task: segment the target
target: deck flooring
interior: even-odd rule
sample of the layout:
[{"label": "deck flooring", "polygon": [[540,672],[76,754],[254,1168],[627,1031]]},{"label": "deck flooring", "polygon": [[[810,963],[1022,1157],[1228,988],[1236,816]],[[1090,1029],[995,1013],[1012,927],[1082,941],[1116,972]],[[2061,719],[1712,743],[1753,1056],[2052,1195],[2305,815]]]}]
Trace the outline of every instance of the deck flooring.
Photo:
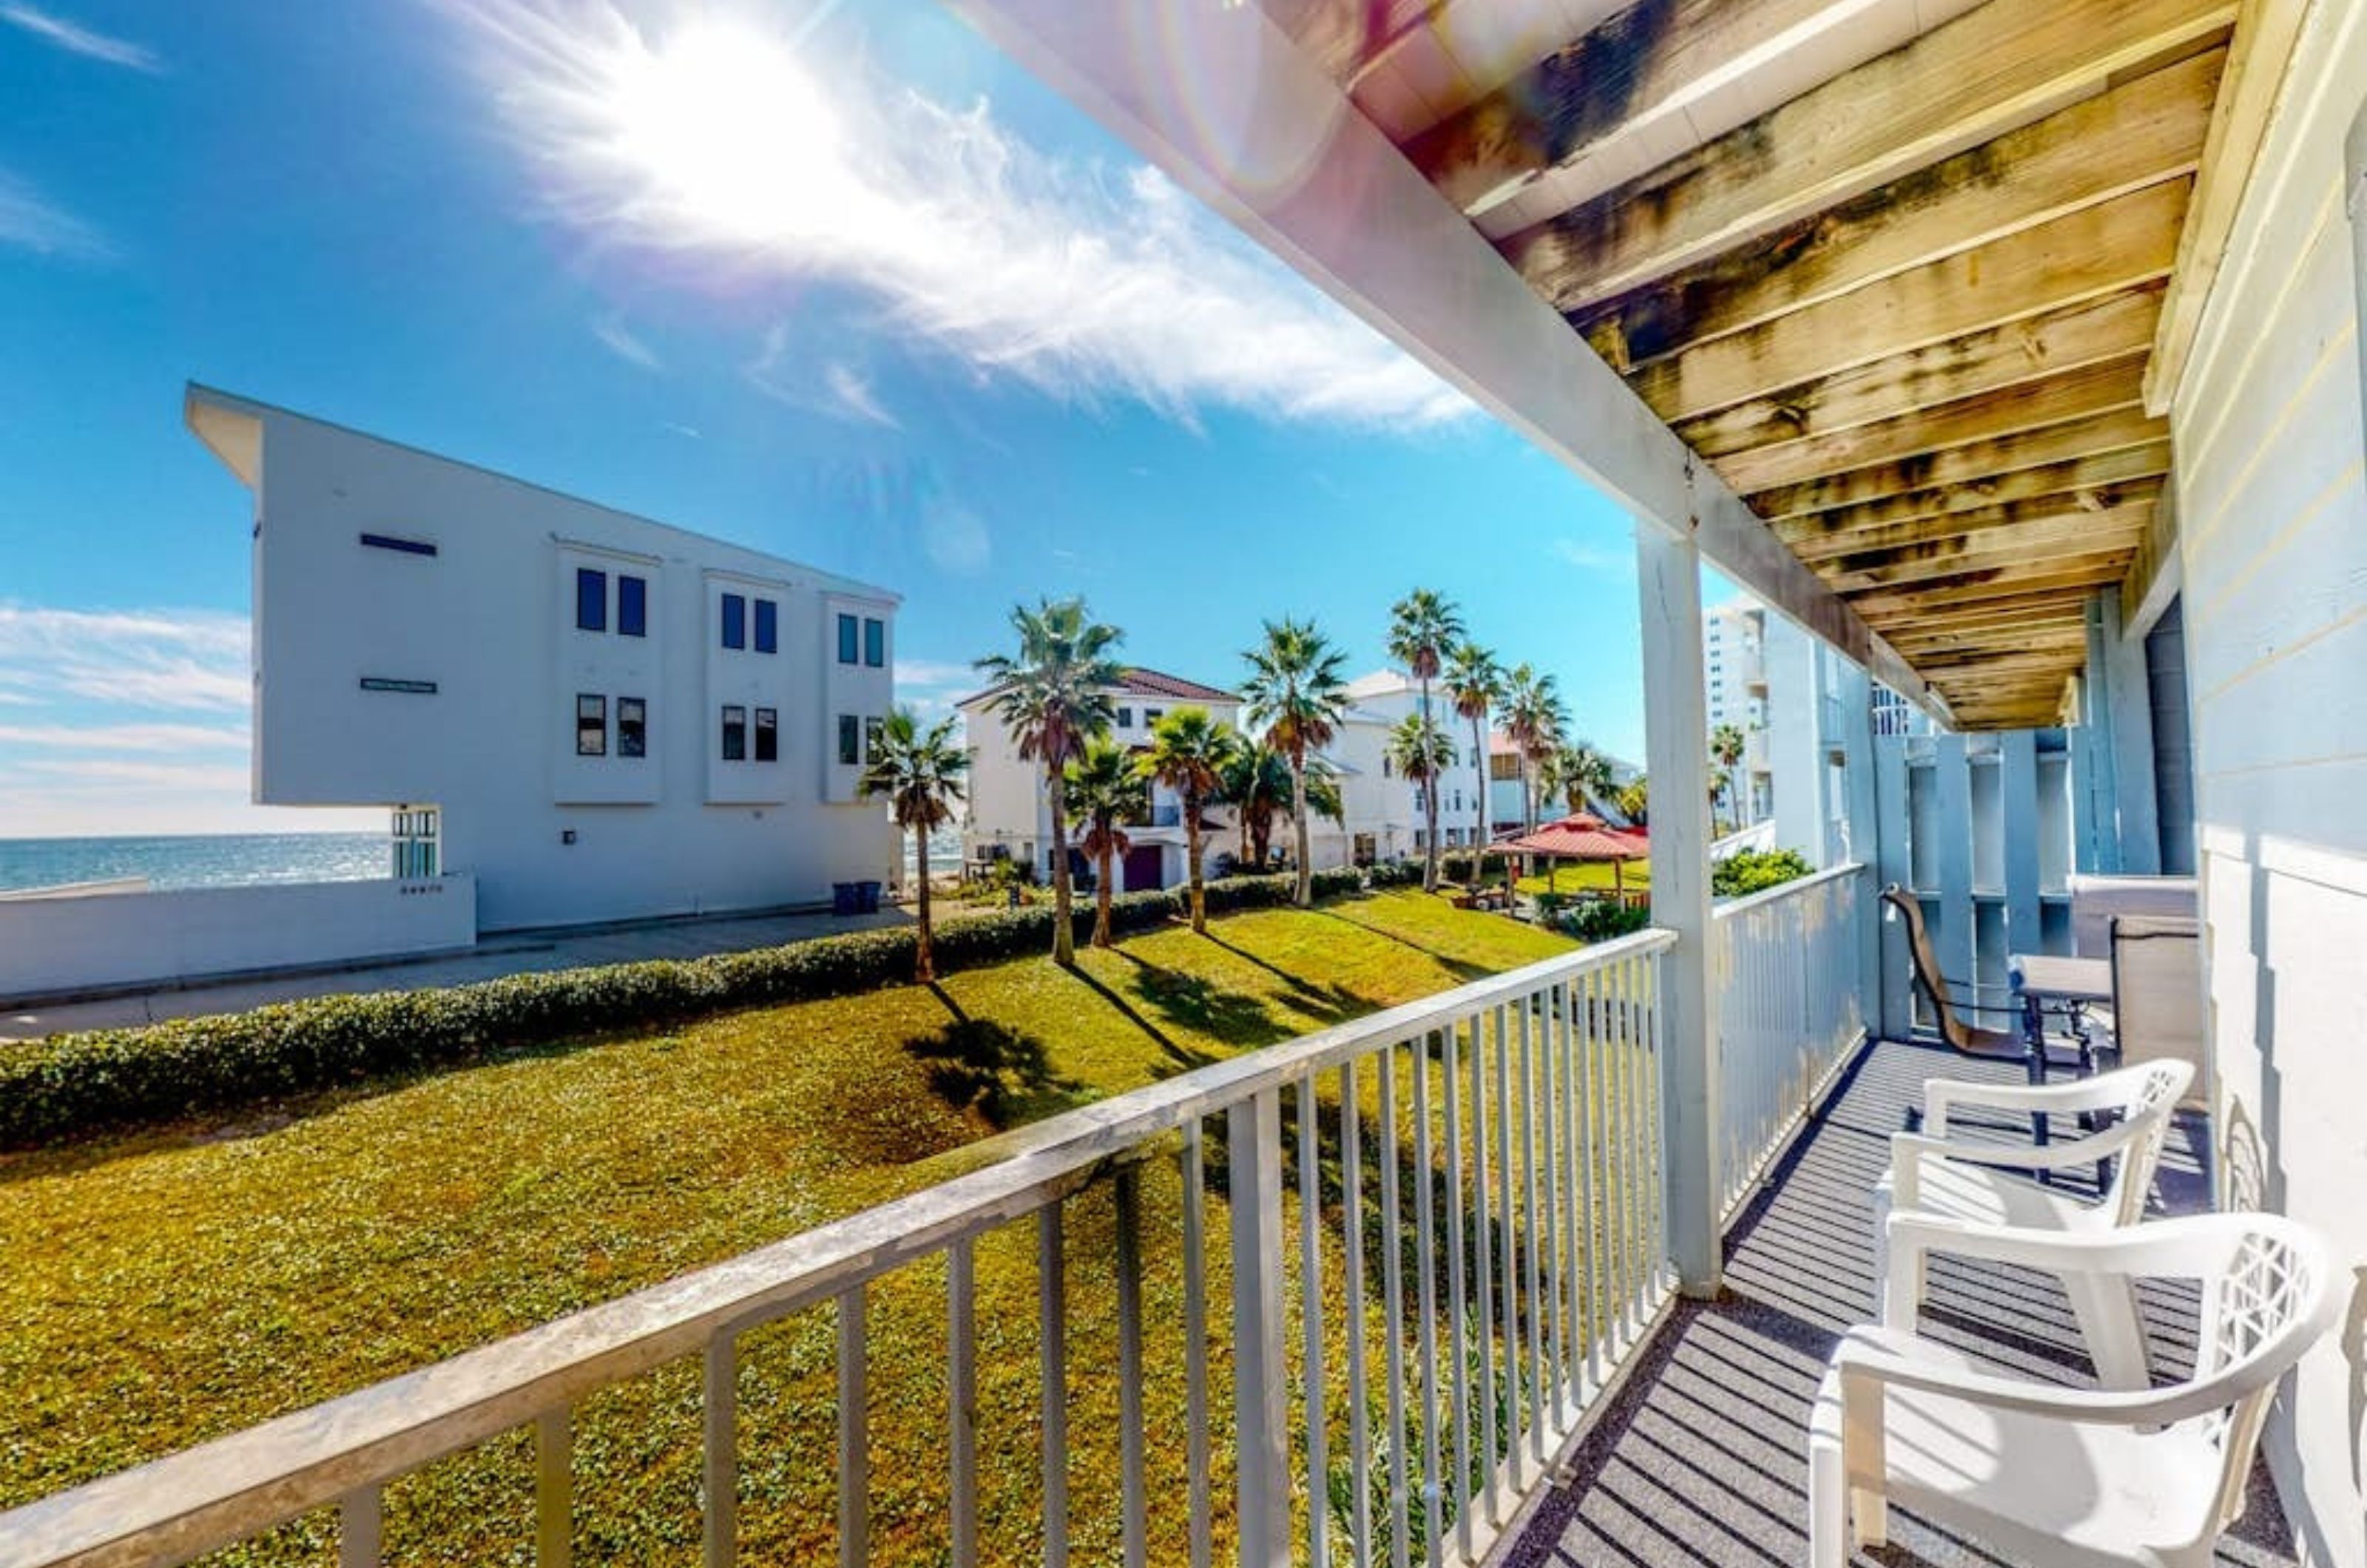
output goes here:
[{"label": "deck flooring", "polygon": [[[1728,1234],[1725,1294],[1715,1303],[1681,1303],[1609,1409],[1582,1441],[1504,1560],[1515,1566],[1711,1564],[1790,1568],[1806,1561],[1806,1429],[1814,1392],[1839,1332],[1874,1316],[1870,1191],[1887,1161],[1886,1143],[1928,1077],[1995,1076],[1996,1069],[1933,1048],[1879,1042],[1864,1054]],[[2091,1371],[2058,1288],[2042,1276],[1935,1258],[1920,1330],[2033,1377],[2089,1385]],[[2287,1527],[2262,1467],[2255,1466],[2248,1509],[2217,1560],[2244,1568],[2288,1568],[2295,1560]],[[1894,1507],[1890,1545],[1857,1562],[2011,1567],[2003,1557]],[[2207,1133],[2203,1122],[2180,1117],[2154,1197],[2162,1213],[2208,1207]],[[2175,1368],[2193,1352],[2192,1291],[2147,1283],[2143,1293],[2157,1368]]]}]

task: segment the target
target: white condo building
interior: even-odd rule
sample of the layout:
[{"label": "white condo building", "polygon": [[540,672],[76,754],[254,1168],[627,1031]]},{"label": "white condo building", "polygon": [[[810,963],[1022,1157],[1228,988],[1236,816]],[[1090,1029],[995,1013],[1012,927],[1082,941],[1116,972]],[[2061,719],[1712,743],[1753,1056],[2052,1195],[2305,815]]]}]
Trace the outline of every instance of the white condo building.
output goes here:
[{"label": "white condo building", "polygon": [[1707,725],[1711,732],[1731,724],[1744,738],[1744,755],[1731,771],[1720,814],[1737,817],[1744,826],[1764,819],[1773,811],[1773,781],[1767,733],[1769,719],[1768,612],[1759,602],[1743,597],[1703,611],[1703,626]]},{"label": "white condo building", "polygon": [[857,797],[869,737],[891,706],[896,594],[234,395],[192,385],[184,411],[189,427],[254,493],[254,799],[260,805],[387,807],[394,813],[398,880],[474,874],[479,927],[488,930],[805,905],[828,900],[833,882],[889,879],[897,837],[880,805]]},{"label": "white condo building", "polygon": [[[1052,866],[1049,807],[1041,763],[1020,756],[1017,744],[992,707],[995,692],[990,688],[957,704],[964,718],[971,763],[968,783],[968,810],[963,836],[963,860],[973,871],[1004,860],[1028,866],[1037,882],[1048,880]],[[1150,669],[1129,666],[1116,685],[1104,689],[1116,713],[1112,740],[1129,750],[1149,746],[1151,728],[1171,710],[1184,706],[1202,706],[1220,724],[1240,728],[1241,702],[1235,694]],[[1116,891],[1164,888],[1185,880],[1187,852],[1180,799],[1163,784],[1153,784],[1149,813],[1125,829],[1132,847],[1114,866]],[[1203,843],[1210,868],[1233,844],[1226,812],[1204,813],[1209,828]],[[1072,871],[1081,877],[1093,870],[1073,848],[1080,831],[1071,823]]]},{"label": "white condo building", "polygon": [[[1404,672],[1384,669],[1348,682],[1349,713],[1325,759],[1338,772],[1345,821],[1340,825],[1318,817],[1310,828],[1310,856],[1317,868],[1421,856],[1426,850],[1427,824],[1421,786],[1399,775],[1387,754],[1389,733],[1421,706],[1419,682]],[[1432,718],[1454,746],[1456,762],[1435,780],[1441,850],[1464,848],[1471,842],[1483,774],[1472,758],[1468,724],[1456,714],[1444,686],[1433,680],[1430,695]]]}]

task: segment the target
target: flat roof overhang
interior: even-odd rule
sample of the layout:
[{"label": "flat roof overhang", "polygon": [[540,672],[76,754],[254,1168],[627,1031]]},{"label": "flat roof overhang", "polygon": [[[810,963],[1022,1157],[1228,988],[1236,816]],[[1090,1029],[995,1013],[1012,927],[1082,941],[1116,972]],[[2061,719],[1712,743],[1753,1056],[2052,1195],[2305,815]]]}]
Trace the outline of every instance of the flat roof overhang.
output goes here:
[{"label": "flat roof overhang", "polygon": [[1720,570],[1916,702],[1963,729],[2056,723],[2068,680],[2085,666],[2088,601],[2124,583],[2168,503],[2169,405],[2307,0],[946,0],[1000,45],[1268,249],[1647,523],[1692,536]]}]

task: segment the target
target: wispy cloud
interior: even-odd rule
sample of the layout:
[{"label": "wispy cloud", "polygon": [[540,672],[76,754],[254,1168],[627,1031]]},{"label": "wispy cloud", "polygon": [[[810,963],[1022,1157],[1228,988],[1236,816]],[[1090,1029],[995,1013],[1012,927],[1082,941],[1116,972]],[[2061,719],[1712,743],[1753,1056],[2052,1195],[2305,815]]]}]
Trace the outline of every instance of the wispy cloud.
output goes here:
[{"label": "wispy cloud", "polygon": [[244,728],[164,723],[130,723],[112,725],[0,725],[0,745],[71,750],[80,753],[102,751],[191,753],[245,748],[249,738]]},{"label": "wispy cloud", "polygon": [[607,3],[557,7],[546,0],[443,0],[470,28],[487,82],[557,212],[602,239],[712,260],[719,274],[827,282],[870,301],[900,341],[934,346],[985,376],[1010,378],[1078,403],[1131,398],[1181,418],[1222,406],[1272,417],[1365,423],[1438,423],[1471,412],[1462,395],[1216,220],[1158,172],[1049,156],[1010,132],[985,102],[948,107],[847,60],[810,72],[781,34],[683,3],[640,26]]},{"label": "wispy cloud", "polygon": [[600,318],[592,323],[593,333],[605,346],[620,358],[642,369],[662,373],[664,366],[653,349],[616,318]]},{"label": "wispy cloud", "polygon": [[47,200],[26,181],[0,168],[0,246],[13,246],[56,258],[78,260],[102,260],[113,255],[113,249],[96,228]]},{"label": "wispy cloud", "polygon": [[954,704],[961,697],[980,688],[980,680],[973,665],[938,660],[899,659],[895,670],[897,701],[924,718],[943,717],[955,712]]},{"label": "wispy cloud", "polygon": [[74,54],[151,74],[162,73],[164,63],[156,52],[145,45],[105,34],[28,4],[0,4],[0,20]]},{"label": "wispy cloud", "polygon": [[1614,570],[1631,563],[1631,558],[1621,552],[1564,536],[1553,540],[1550,547],[1555,556],[1569,565],[1589,572]]},{"label": "wispy cloud", "polygon": [[243,616],[214,611],[79,611],[0,602],[0,687],[41,703],[68,699],[166,712],[239,712],[249,705],[248,622]]},{"label": "wispy cloud", "polygon": [[900,428],[902,423],[879,401],[871,381],[853,367],[843,362],[833,362],[825,369],[825,382],[841,404],[859,418],[889,427]]}]

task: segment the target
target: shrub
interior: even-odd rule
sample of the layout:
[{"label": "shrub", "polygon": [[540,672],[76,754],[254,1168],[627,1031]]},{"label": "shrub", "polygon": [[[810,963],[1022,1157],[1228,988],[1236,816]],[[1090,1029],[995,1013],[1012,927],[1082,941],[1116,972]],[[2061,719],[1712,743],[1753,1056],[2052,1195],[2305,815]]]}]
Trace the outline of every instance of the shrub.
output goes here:
[{"label": "shrub", "polygon": [[1626,906],[1611,899],[1591,899],[1579,902],[1559,922],[1561,930],[1576,939],[1589,943],[1612,940],[1644,929],[1649,922],[1649,908]]},{"label": "shrub", "polygon": [[1712,874],[1713,894],[1722,897],[1744,897],[1812,874],[1813,870],[1800,852],[1788,848],[1764,851],[1743,851],[1714,864]]},{"label": "shrub", "polygon": [[[1440,859],[1441,875],[1445,879],[1467,884],[1473,880],[1473,856],[1470,851],[1449,850],[1442,853]],[[1479,856],[1480,880],[1501,880],[1511,863],[1511,857],[1502,851],[1488,850]]]},{"label": "shrub", "polygon": [[1352,896],[1363,892],[1365,885],[1364,870],[1353,865],[1319,870],[1313,873],[1311,879],[1312,893],[1319,898]]},{"label": "shrub", "polygon": [[1417,858],[1392,862],[1377,862],[1365,869],[1368,886],[1376,888],[1421,885],[1424,872],[1423,863]]}]

